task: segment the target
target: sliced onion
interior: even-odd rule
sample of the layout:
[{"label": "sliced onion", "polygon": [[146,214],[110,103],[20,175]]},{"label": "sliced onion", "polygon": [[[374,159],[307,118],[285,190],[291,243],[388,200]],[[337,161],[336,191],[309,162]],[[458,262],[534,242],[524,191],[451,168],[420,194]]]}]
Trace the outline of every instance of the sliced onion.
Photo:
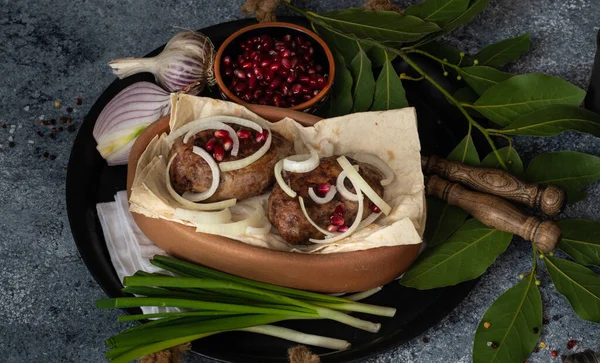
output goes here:
[{"label": "sliced onion", "polygon": [[178,138],[184,135],[191,130],[199,125],[204,124],[208,122],[220,122],[234,124],[250,128],[258,132],[263,132],[263,127],[266,128],[266,126],[261,124],[261,123],[248,120],[237,117],[229,116],[224,116],[214,116],[198,119],[185,124],[179,128],[171,132],[167,137],[167,141],[171,144]]},{"label": "sliced onion", "polygon": [[345,156],[340,156],[337,160],[342,167],[344,171],[347,171],[347,175],[355,187],[362,190],[371,201],[378,206],[385,215],[388,215],[391,211],[391,207],[376,193],[362,177],[358,172],[350,163]]},{"label": "sliced onion", "polygon": [[379,182],[383,186],[387,186],[393,181],[395,176],[393,171],[386,162],[381,159],[375,155],[371,154],[363,153],[356,153],[352,155],[352,158],[358,161],[370,164],[374,166],[382,172],[385,178]]},{"label": "sliced onion", "polygon": [[188,131],[185,135],[182,142],[186,145],[189,140],[189,138],[198,133],[202,131],[213,129],[217,130],[220,129],[226,130],[229,134],[233,142],[233,145],[231,151],[231,156],[237,156],[239,149],[239,140],[237,134],[233,128],[221,122],[207,122],[206,124],[200,125],[195,129]]},{"label": "sliced onion", "polygon": [[351,192],[345,187],[344,180],[348,177],[348,173],[346,171],[342,171],[338,176],[336,183],[337,190],[339,191],[341,196],[346,199],[350,201],[358,201],[358,195]]},{"label": "sliced onion", "polygon": [[229,236],[245,234],[248,227],[254,227],[259,226],[262,219],[265,215],[263,207],[257,204],[254,212],[245,219],[235,222],[220,224],[204,224],[196,225],[196,232],[201,232],[222,235],[229,235]]},{"label": "sliced onion", "polygon": [[168,163],[166,169],[166,178],[165,180],[167,189],[172,198],[182,205],[189,209],[194,210],[202,210],[206,211],[211,210],[218,210],[231,207],[236,204],[236,199],[230,199],[212,203],[195,203],[184,198],[177,193],[173,188],[171,184],[169,170],[172,162],[177,155],[176,152],[171,158]]},{"label": "sliced onion", "polygon": [[337,190],[335,186],[331,186],[330,190],[329,191],[324,197],[320,197],[315,193],[313,188],[309,186],[308,193],[310,197],[315,203],[320,204],[325,204],[331,201],[334,197],[337,192]]},{"label": "sliced onion", "polygon": [[220,211],[215,212],[195,211],[180,208],[176,208],[174,213],[174,217],[180,219],[188,221],[195,224],[221,224],[226,223],[231,221],[232,215],[230,209],[226,208]]},{"label": "sliced onion", "polygon": [[211,197],[216,191],[219,185],[220,181],[220,170],[216,162],[208,152],[201,148],[196,146],[193,146],[192,152],[204,159],[207,163],[211,170],[212,176],[212,180],[211,185],[208,190],[199,193],[187,191],[182,195],[182,197],[193,202],[197,202],[205,200]]},{"label": "sliced onion", "polygon": [[259,227],[248,226],[246,229],[246,234],[251,235],[264,235],[269,233],[271,229],[272,225],[267,217],[263,217],[262,221],[261,222],[261,226]]},{"label": "sliced onion", "polygon": [[282,176],[283,164],[283,159],[276,163],[276,164],[274,168],[274,174],[277,182],[284,192],[289,196],[293,198],[297,197],[297,193],[286,184]]},{"label": "sliced onion", "polygon": [[298,197],[301,208],[302,211],[305,217],[311,225],[317,229],[320,232],[327,236],[333,236],[334,234],[324,229],[319,226],[312,220],[308,214],[302,197]]},{"label": "sliced onion", "polygon": [[376,219],[383,213],[379,212],[381,213],[373,213],[368,216],[364,219],[363,219],[358,227],[358,230],[360,230],[366,227],[375,222]]},{"label": "sliced onion", "polygon": [[223,172],[241,169],[253,163],[258,160],[267,153],[270,147],[272,140],[272,132],[268,132],[268,137],[264,144],[261,148],[251,155],[245,158],[233,161],[219,163],[219,167]]},{"label": "sliced onion", "polygon": [[353,223],[346,232],[337,235],[333,237],[321,240],[315,239],[309,239],[309,241],[314,243],[321,244],[327,244],[339,241],[349,236],[357,230],[360,223],[361,223],[363,211],[364,206],[363,195],[361,191],[354,182],[350,179],[353,184],[353,187],[356,189],[358,197],[358,203],[357,214],[356,218]]},{"label": "sliced onion", "polygon": [[304,160],[298,160],[292,157],[285,158],[283,164],[283,169],[290,172],[300,173],[304,173],[309,172],[315,169],[319,166],[320,159],[318,153],[312,146],[308,145],[307,146],[310,151],[310,157]]}]

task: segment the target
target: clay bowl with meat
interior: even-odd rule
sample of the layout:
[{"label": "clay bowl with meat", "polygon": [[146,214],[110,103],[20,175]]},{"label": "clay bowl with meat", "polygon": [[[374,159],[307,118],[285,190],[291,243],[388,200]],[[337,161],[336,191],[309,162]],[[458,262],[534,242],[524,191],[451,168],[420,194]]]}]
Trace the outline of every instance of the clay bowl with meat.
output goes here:
[{"label": "clay bowl with meat", "polygon": [[[196,232],[195,228],[166,220],[150,218],[133,212],[133,218],[142,231],[158,246],[172,256],[225,272],[246,278],[287,287],[326,293],[358,292],[374,288],[388,283],[407,270],[418,254],[421,245],[404,245],[388,247],[381,247],[359,251],[323,254],[308,254],[273,250],[249,245],[239,241],[216,235]],[[128,166],[127,189],[130,194],[138,160],[148,144],[155,135],[169,131],[169,115],[150,125],[137,139],[131,151]],[[318,117],[302,112],[262,105],[246,105],[247,108],[271,122],[275,122],[287,116],[306,126],[312,125],[319,121]]]}]

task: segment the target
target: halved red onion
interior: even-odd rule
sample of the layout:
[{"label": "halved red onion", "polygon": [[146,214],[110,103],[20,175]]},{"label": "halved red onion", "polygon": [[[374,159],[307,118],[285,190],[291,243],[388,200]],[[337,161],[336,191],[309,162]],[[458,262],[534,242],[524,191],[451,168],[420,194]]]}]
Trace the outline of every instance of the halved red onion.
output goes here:
[{"label": "halved red onion", "polygon": [[297,193],[287,185],[283,179],[282,175],[283,167],[283,159],[279,161],[275,165],[274,169],[274,173],[276,180],[278,184],[287,195],[293,198],[297,197]]},{"label": "halved red onion", "polygon": [[370,164],[374,166],[381,171],[385,178],[379,182],[383,186],[387,186],[393,181],[395,176],[393,171],[386,162],[381,159],[375,155],[371,154],[363,153],[354,153],[351,157],[357,161],[366,163]]},{"label": "halved red onion", "polygon": [[329,191],[324,197],[320,197],[315,193],[313,188],[309,186],[308,193],[310,197],[315,203],[320,204],[325,204],[331,201],[334,197],[337,192],[337,190],[335,186],[331,186],[330,190]]},{"label": "halved red onion", "polygon": [[320,158],[316,150],[312,146],[308,145],[307,146],[310,151],[310,155],[306,158],[307,154],[294,155],[283,159],[283,169],[290,172],[300,173],[304,173],[309,172],[317,168],[320,162]]},{"label": "halved red onion", "polygon": [[206,161],[211,170],[212,178],[211,185],[208,190],[199,193],[186,191],[182,196],[184,198],[193,202],[197,202],[205,200],[211,197],[216,191],[219,185],[220,181],[220,170],[218,165],[216,162],[208,152],[201,148],[193,145],[192,152],[199,156]]}]

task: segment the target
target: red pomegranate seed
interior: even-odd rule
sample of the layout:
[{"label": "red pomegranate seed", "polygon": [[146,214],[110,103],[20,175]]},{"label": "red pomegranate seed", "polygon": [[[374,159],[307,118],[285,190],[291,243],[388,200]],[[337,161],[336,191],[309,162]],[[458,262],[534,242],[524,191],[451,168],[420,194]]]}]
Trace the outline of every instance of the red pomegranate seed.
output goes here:
[{"label": "red pomegranate seed", "polygon": [[298,36],[293,40],[299,45],[300,45],[304,43],[304,41],[303,37],[299,35],[300,36]]},{"label": "red pomegranate seed", "polygon": [[250,62],[245,62],[241,64],[241,68],[244,69],[248,69],[252,67],[252,63]]},{"label": "red pomegranate seed", "polygon": [[342,216],[334,214],[335,215],[330,216],[330,220],[331,224],[339,226],[343,226],[344,224],[344,219]]},{"label": "red pomegranate seed", "polygon": [[294,97],[287,97],[287,101],[291,106],[292,104],[292,106],[297,104],[297,99]]},{"label": "red pomegranate seed", "polygon": [[254,68],[253,71],[255,76],[257,80],[262,80],[264,74],[262,69],[260,68]]},{"label": "red pomegranate seed", "polygon": [[311,56],[307,54],[304,54],[303,57],[302,57],[305,62],[310,63],[311,59]]},{"label": "red pomegranate seed", "polygon": [[312,80],[312,78],[309,82],[309,86],[312,88],[316,88],[317,87],[317,83],[316,80]]},{"label": "red pomegranate seed", "polygon": [[291,68],[295,68],[299,61],[297,57],[293,57],[291,60]]},{"label": "red pomegranate seed", "polygon": [[270,97],[273,96],[274,92],[273,89],[267,88],[265,91],[265,95]]},{"label": "red pomegranate seed", "polygon": [[301,45],[301,49],[306,50],[311,46],[310,42],[306,42]]},{"label": "red pomegranate seed", "polygon": [[281,60],[281,64],[284,68],[289,69],[290,69],[292,65],[290,60],[288,58],[284,58],[282,59]]},{"label": "red pomegranate seed", "polygon": [[296,74],[294,73],[289,73],[289,74],[286,79],[286,82],[289,83],[293,83],[296,79]]},{"label": "red pomegranate seed", "polygon": [[223,58],[223,62],[225,66],[229,66],[231,63],[231,57],[229,56],[227,56]]},{"label": "red pomegranate seed", "polygon": [[222,161],[224,157],[225,152],[224,148],[220,145],[215,145],[213,151],[213,158],[217,161]]},{"label": "red pomegranate seed", "polygon": [[309,94],[311,92],[309,88],[307,87],[302,87],[301,90],[302,93],[305,94]]},{"label": "red pomegranate seed", "polygon": [[237,62],[240,65],[245,61],[245,57],[242,55],[238,55]]},{"label": "red pomegranate seed", "polygon": [[331,232],[335,232],[338,231],[338,226],[334,225],[333,226],[332,224],[327,227],[327,231]]},{"label": "red pomegranate seed", "polygon": [[571,350],[577,343],[577,341],[575,340],[569,340],[566,345],[567,349]]},{"label": "red pomegranate seed", "polygon": [[302,95],[303,100],[307,101],[311,99],[314,96],[312,96],[308,94],[304,94],[306,95]]},{"label": "red pomegranate seed", "polygon": [[278,62],[274,62],[270,64],[269,69],[274,72],[278,70],[280,68],[281,64]]},{"label": "red pomegranate seed", "polygon": [[320,92],[320,90],[316,89],[312,91],[312,97],[317,96]]},{"label": "red pomegranate seed", "polygon": [[344,204],[340,204],[335,208],[334,213],[336,214],[343,215],[345,211]]},{"label": "red pomegranate seed", "polygon": [[321,89],[325,87],[326,83],[326,81],[324,77],[322,76],[318,76],[316,82],[317,87]]},{"label": "red pomegranate seed", "polygon": [[213,151],[215,145],[218,144],[218,140],[214,138],[211,138],[207,143],[205,147],[206,151],[211,152]]},{"label": "red pomegranate seed", "polygon": [[555,350],[554,349],[551,353],[552,357],[556,357],[558,356],[558,352]]},{"label": "red pomegranate seed", "polygon": [[288,49],[283,49],[282,53],[281,51],[281,56],[284,58],[290,58],[291,56],[291,51]]},{"label": "red pomegranate seed", "polygon": [[247,139],[251,137],[251,131],[243,129],[241,129],[237,131],[237,135],[239,139]]},{"label": "red pomegranate seed", "polygon": [[275,94],[272,99],[273,103],[276,107],[279,107],[281,104],[282,99],[280,95],[276,94]]},{"label": "red pomegranate seed", "polygon": [[307,68],[306,65],[302,64],[300,64],[296,66],[297,70],[299,70],[303,72],[305,72]]},{"label": "red pomegranate seed", "polygon": [[314,53],[314,49],[313,47],[309,47],[308,52],[308,54],[312,56]]},{"label": "red pomegranate seed", "polygon": [[235,91],[238,92],[244,91],[246,89],[247,85],[245,82],[241,82],[237,84],[236,85],[234,88]]},{"label": "red pomegranate seed", "polygon": [[300,94],[302,89],[302,85],[297,83],[298,84],[294,84],[291,88],[292,94],[296,95]]},{"label": "red pomegranate seed", "polygon": [[268,60],[263,60],[259,63],[260,67],[264,68],[268,67],[271,63],[271,61],[267,59]]},{"label": "red pomegranate seed", "polygon": [[311,67],[309,69],[308,67],[307,73],[310,75],[317,73],[316,72],[315,68]]},{"label": "red pomegranate seed", "polygon": [[217,130],[214,132],[214,136],[219,139],[223,139],[227,137],[229,137],[229,132],[226,130],[219,129],[221,130]]},{"label": "red pomegranate seed", "polygon": [[380,208],[376,205],[375,204],[371,204],[369,208],[370,208],[370,210],[374,213],[379,213],[381,212]]},{"label": "red pomegranate seed", "polygon": [[321,65],[317,65],[316,64],[315,69],[317,72],[322,72],[323,68]]},{"label": "red pomegranate seed", "polygon": [[[262,133],[257,133],[256,137],[256,141],[260,143],[265,142],[268,136],[269,131],[265,129],[264,129]],[[273,97],[276,98],[274,97],[279,96],[277,95]]]},{"label": "red pomegranate seed", "polygon": [[288,42],[292,40],[292,36],[290,34],[286,34],[283,38],[284,41]]},{"label": "red pomegranate seed", "polygon": [[243,101],[250,102],[252,99],[252,93],[249,91],[245,93],[241,96],[241,98]]},{"label": "red pomegranate seed", "polygon": [[274,76],[274,72],[269,69],[269,70],[264,71],[264,77],[263,77],[265,81],[270,83],[273,79],[275,75]]},{"label": "red pomegranate seed", "polygon": [[287,96],[290,91],[290,85],[287,83],[283,83],[281,86],[281,92],[285,95]]},{"label": "red pomegranate seed", "polygon": [[344,233],[344,232],[348,231],[349,227],[347,225],[343,225],[338,227],[338,232]]},{"label": "red pomegranate seed", "polygon": [[257,78],[256,77],[253,73],[249,73],[248,78],[248,87],[251,91],[252,90],[256,87],[257,82]]},{"label": "red pomegranate seed", "polygon": [[331,184],[327,183],[322,183],[317,185],[317,190],[316,190],[318,194],[323,195],[327,194],[330,190],[331,188]]},{"label": "red pomegranate seed", "polygon": [[233,75],[233,68],[229,67],[227,67],[224,72],[225,76],[230,77]]},{"label": "red pomegranate seed", "polygon": [[299,82],[304,83],[309,83],[310,81],[310,77],[306,75],[302,75],[298,77]]},{"label": "red pomegranate seed", "polygon": [[262,92],[263,93],[261,89],[256,89],[258,90],[255,90],[253,95],[254,99],[258,99],[262,96]]},{"label": "red pomegranate seed", "polygon": [[241,79],[245,79],[246,77],[246,73],[240,69],[235,69],[233,72],[233,73],[237,78]]},{"label": "red pomegranate seed", "polygon": [[269,87],[275,89],[276,89],[280,87],[282,82],[281,78],[277,77],[276,78],[275,77],[271,83],[270,83]]},{"label": "red pomegranate seed", "polygon": [[233,140],[229,137],[225,137],[223,140],[223,149],[226,151],[232,150],[231,149],[233,145]]},{"label": "red pomegranate seed", "polygon": [[277,72],[278,75],[282,77],[287,78],[288,74],[289,76],[289,71],[284,68],[280,68]]}]

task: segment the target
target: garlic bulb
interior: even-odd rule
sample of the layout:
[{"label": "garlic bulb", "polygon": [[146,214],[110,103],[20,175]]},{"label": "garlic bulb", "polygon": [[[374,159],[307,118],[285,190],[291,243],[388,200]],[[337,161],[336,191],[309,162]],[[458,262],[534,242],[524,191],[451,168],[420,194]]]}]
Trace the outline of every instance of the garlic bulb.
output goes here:
[{"label": "garlic bulb", "polygon": [[158,56],[147,58],[124,58],[111,61],[108,65],[113,69],[113,73],[122,79],[138,73],[149,72],[155,76],[156,82],[168,92],[177,92],[190,87],[189,94],[196,95],[202,92],[206,84],[213,86],[216,82],[213,69],[215,50],[210,39],[203,34],[195,31],[188,30],[177,34],[166,44],[162,52]]}]

